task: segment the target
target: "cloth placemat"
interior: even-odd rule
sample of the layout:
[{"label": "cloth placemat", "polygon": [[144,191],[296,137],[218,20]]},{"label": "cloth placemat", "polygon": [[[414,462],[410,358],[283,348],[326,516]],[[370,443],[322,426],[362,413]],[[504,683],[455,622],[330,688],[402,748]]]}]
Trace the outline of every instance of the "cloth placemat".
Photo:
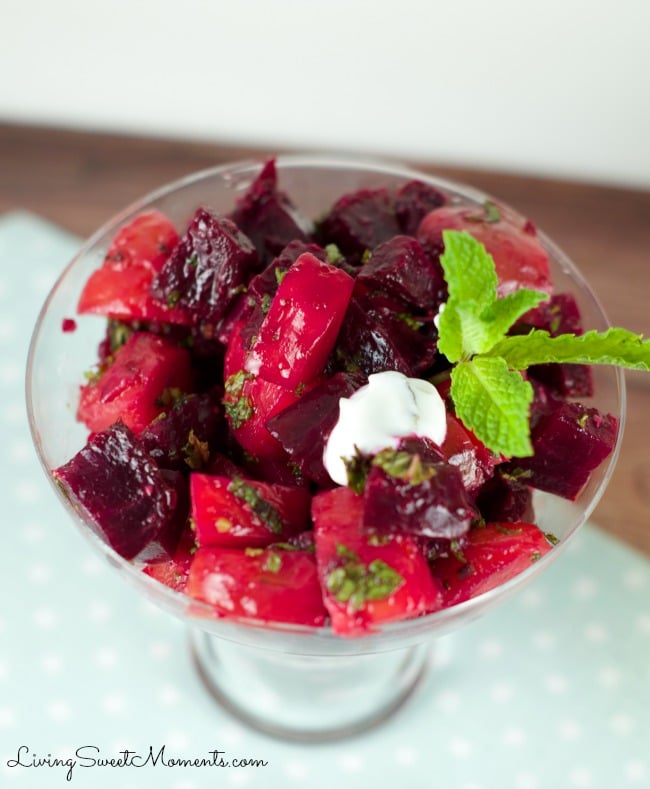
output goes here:
[{"label": "cloth placemat", "polygon": [[[650,562],[588,525],[557,562],[530,586],[484,618],[435,642],[433,668],[421,691],[384,727],[344,742],[313,746],[286,744],[252,732],[229,717],[209,699],[192,668],[184,625],[144,600],[100,559],[68,520],[39,467],[29,436],[24,404],[24,368],[30,333],[46,293],[79,244],[77,239],[27,213],[0,216],[0,349],[1,423],[0,640],[0,786],[42,789],[71,785],[80,789],[201,789],[205,787],[396,787],[443,789],[549,789],[650,787]],[[192,767],[170,766],[171,759],[201,759],[218,749],[227,760],[258,759],[267,766]],[[92,759],[117,760],[125,749],[143,756],[164,747],[163,758],[144,767],[92,765]],[[82,756],[74,766],[46,764],[73,759],[78,748]]]}]

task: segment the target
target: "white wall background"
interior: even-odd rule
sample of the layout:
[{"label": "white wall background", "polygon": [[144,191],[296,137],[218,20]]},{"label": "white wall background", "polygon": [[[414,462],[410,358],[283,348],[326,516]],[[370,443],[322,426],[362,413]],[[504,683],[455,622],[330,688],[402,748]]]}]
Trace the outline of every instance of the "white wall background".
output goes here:
[{"label": "white wall background", "polygon": [[370,152],[396,157],[570,177],[650,188],[650,0],[396,0],[38,0],[0,0],[0,119],[259,145]]}]

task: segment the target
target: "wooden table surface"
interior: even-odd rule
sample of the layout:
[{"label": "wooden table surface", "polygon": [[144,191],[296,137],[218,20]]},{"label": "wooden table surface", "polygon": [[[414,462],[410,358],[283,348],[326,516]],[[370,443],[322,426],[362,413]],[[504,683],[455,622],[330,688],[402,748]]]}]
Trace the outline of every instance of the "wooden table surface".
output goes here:
[{"label": "wooden table surface", "polygon": [[[266,153],[233,146],[202,144],[15,126],[0,124],[0,213],[16,209],[30,210],[84,237],[127,204],[152,189],[190,172],[231,160]],[[601,300],[612,323],[650,336],[648,305],[650,298],[650,192],[429,165],[421,168],[475,186],[515,206],[551,236],[581,268]],[[612,480],[592,518],[599,526],[650,556],[650,374],[628,373],[628,420],[620,459]]]}]

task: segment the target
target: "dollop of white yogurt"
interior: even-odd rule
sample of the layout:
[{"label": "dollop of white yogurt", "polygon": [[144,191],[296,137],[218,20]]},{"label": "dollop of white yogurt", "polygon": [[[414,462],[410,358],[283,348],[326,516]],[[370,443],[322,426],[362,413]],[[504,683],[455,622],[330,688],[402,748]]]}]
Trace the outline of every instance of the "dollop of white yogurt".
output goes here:
[{"label": "dollop of white yogurt", "polygon": [[401,438],[412,436],[427,437],[440,446],[446,437],[446,411],[444,401],[434,386],[426,380],[408,377],[396,371],[386,371],[369,376],[367,385],[360,388],[348,398],[341,398],[339,402],[339,418],[328,439],[323,453],[323,463],[332,480],[340,485],[347,485],[347,475],[344,460],[353,458],[357,449],[363,454],[373,454],[388,447],[396,448]]}]

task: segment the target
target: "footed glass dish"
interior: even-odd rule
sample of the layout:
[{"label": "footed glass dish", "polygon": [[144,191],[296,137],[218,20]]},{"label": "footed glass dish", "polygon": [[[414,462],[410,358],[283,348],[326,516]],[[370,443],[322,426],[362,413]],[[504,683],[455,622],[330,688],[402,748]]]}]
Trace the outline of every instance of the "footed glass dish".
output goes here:
[{"label": "footed glass dish", "polygon": [[[435,639],[484,615],[549,567],[592,512],[611,476],[620,446],[625,413],[625,390],[622,372],[612,368],[594,368],[595,394],[587,403],[620,419],[617,443],[610,457],[597,469],[575,502],[536,491],[534,501],[537,525],[558,538],[558,545],[524,572],[491,591],[460,604],[419,618],[378,626],[366,636],[345,639],[334,634],[329,627],[316,628],[245,619],[217,617],[212,607],[167,587],[142,572],[142,565],[127,561],[110,548],[82,518],[52,479],[52,470],[67,462],[86,442],[87,430],[75,417],[83,371],[95,360],[97,347],[105,334],[105,321],[95,316],[76,315],[79,296],[89,275],[100,266],[115,233],[143,210],[158,208],[182,231],[199,204],[226,214],[259,172],[260,162],[247,161],[203,171],[162,188],[126,209],[94,234],[65,269],[44,304],[32,337],[27,369],[27,406],[34,443],[44,470],[72,520],[99,553],[147,598],[187,623],[194,662],[208,692],[226,709],[254,728],[276,736],[302,741],[319,741],[340,738],[368,729],[391,716],[414,693],[425,674]],[[489,198],[481,192],[401,166],[355,159],[288,156],[276,160],[280,185],[305,215],[316,218],[322,215],[341,195],[366,187],[395,189],[415,177],[445,191],[453,200],[480,206]],[[602,309],[579,270],[551,240],[539,232],[539,238],[549,254],[555,291],[572,293],[580,307],[585,327],[603,330],[609,326]],[[76,331],[61,332],[64,319],[76,320]]]}]

